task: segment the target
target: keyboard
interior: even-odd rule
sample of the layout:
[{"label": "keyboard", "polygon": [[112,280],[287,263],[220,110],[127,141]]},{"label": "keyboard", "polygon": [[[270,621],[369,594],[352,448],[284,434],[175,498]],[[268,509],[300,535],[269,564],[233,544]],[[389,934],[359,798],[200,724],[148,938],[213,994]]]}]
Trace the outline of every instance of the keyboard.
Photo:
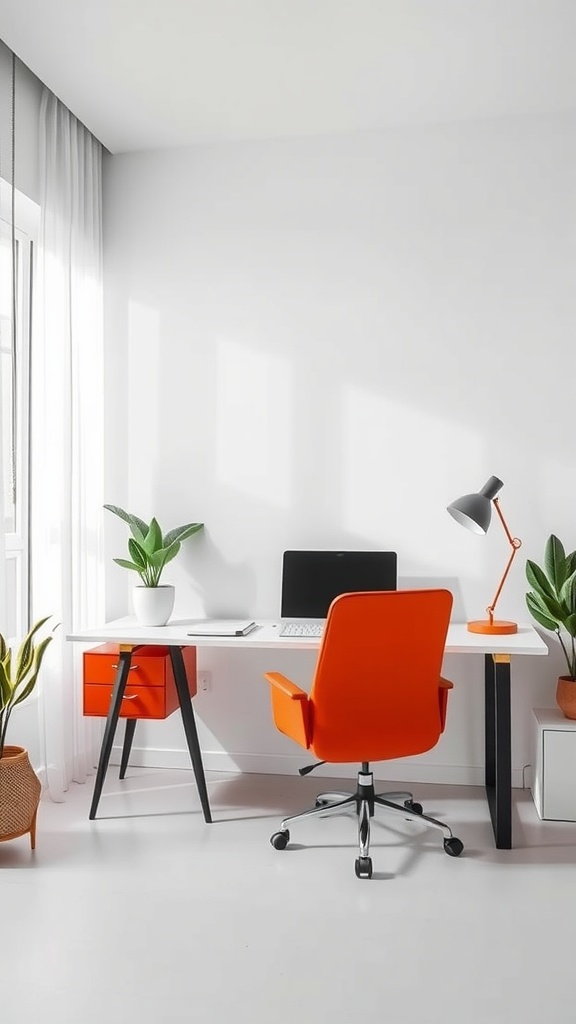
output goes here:
[{"label": "keyboard", "polygon": [[308,637],[312,638],[322,636],[324,628],[324,622],[314,622],[290,621],[283,624],[280,631],[280,636],[297,637]]}]

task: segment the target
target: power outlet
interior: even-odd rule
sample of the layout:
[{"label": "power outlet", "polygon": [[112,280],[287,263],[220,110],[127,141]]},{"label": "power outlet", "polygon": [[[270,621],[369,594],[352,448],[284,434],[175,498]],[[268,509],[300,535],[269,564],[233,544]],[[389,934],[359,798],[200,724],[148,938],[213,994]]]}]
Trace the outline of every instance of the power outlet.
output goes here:
[{"label": "power outlet", "polygon": [[199,690],[205,691],[209,691],[211,688],[211,673],[206,670],[202,670],[197,672],[197,685]]}]

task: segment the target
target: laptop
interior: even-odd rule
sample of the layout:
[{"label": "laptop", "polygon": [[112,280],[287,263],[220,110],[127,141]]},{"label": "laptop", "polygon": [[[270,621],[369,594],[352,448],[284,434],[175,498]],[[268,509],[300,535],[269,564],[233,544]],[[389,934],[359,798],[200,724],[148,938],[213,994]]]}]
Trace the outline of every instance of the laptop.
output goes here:
[{"label": "laptop", "polygon": [[290,550],[283,553],[281,600],[281,613],[280,636],[321,637],[330,605],[339,594],[352,592],[397,590],[397,553],[389,551],[336,551]]}]

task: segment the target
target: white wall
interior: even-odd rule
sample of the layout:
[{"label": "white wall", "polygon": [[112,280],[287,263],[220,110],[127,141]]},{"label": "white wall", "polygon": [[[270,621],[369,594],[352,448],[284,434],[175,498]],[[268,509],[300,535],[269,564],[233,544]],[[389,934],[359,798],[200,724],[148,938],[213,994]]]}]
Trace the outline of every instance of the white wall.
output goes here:
[{"label": "white wall", "polygon": [[[364,136],[246,143],[110,157],[105,165],[105,247],[108,367],[108,499],[146,518],[155,513],[165,529],[193,519],[206,522],[206,534],[191,538],[164,579],[178,584],[177,613],[277,615],[281,551],[288,546],[395,548],[402,582],[445,582],[456,591],[456,618],[482,617],[510,551],[497,519],[484,539],[461,529],[444,511],[450,499],[481,486],[492,473],[505,481],[500,503],[512,529],[524,542],[499,605],[499,615],[526,620],[524,557],[540,558],[550,531],[576,547],[573,391],[576,367],[574,287],[576,118],[493,120],[397,130]],[[278,667],[307,684],[312,663],[292,655],[232,655],[201,654],[213,674],[213,688],[197,699],[207,766],[285,771],[307,760],[272,727],[263,670]],[[439,747],[414,765],[385,770],[385,777],[479,781],[483,757],[482,659],[447,657],[444,671],[458,684],[451,698],[448,729]],[[513,670],[515,782],[529,759],[530,708],[554,704],[554,682],[562,666],[556,654],[548,659],[518,659]],[[152,763],[186,763],[181,724],[177,717],[140,730]],[[108,522],[109,613],[128,611],[128,575],[112,564],[111,557],[125,553],[126,532],[117,522]]]},{"label": "white wall", "polygon": [[[15,155],[15,185],[23,194],[37,202],[39,197],[39,112],[42,88],[42,84],[21,61],[17,59],[15,82],[15,106],[14,119],[16,136]],[[8,47],[0,39],[0,171],[6,180],[11,181],[12,70],[12,54]]]}]

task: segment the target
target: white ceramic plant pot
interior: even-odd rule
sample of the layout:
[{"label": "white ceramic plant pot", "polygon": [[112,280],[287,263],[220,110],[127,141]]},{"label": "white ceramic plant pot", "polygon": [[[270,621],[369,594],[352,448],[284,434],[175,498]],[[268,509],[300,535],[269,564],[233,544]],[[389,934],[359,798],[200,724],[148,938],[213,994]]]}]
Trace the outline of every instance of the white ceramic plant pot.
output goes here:
[{"label": "white ceramic plant pot", "polygon": [[139,623],[143,625],[154,626],[163,626],[168,622],[174,606],[175,596],[175,587],[171,585],[162,585],[157,587],[135,586],[133,590],[133,608]]}]

